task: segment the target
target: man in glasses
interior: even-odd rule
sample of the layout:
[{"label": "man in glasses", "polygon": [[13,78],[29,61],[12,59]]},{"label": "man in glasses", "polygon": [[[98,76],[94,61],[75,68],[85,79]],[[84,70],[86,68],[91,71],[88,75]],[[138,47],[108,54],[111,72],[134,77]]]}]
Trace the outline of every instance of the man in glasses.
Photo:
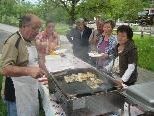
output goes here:
[{"label": "man in glasses", "polygon": [[28,14],[21,17],[19,23],[19,31],[18,31],[13,34],[5,41],[2,52],[2,69],[1,71],[3,75],[4,75],[6,79],[5,80],[4,98],[7,104],[8,116],[38,116],[39,111],[38,92],[38,78],[45,77],[46,75],[45,71],[38,67],[38,55],[35,47],[32,42],[38,33],[41,25],[41,23],[40,19],[36,16],[32,14]]}]

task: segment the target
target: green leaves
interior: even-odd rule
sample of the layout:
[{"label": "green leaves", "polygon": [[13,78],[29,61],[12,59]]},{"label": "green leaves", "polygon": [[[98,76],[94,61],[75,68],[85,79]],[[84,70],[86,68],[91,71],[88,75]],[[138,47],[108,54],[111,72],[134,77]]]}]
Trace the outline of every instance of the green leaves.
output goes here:
[{"label": "green leaves", "polygon": [[144,6],[142,5],[142,1],[140,0],[124,0],[123,12],[124,16],[122,18],[126,20],[132,20],[137,18],[138,16],[138,12],[142,10]]},{"label": "green leaves", "polygon": [[19,0],[1,0],[0,3],[0,21],[1,23],[5,23],[13,25],[16,25],[17,27],[18,23],[18,18],[22,15],[26,13],[36,13],[37,10],[36,6],[31,4],[30,3]]},{"label": "green leaves", "polygon": [[67,22],[71,20],[72,21],[73,21],[77,18],[82,17],[91,20],[97,15],[101,15],[103,19],[111,19],[115,20],[119,19],[124,20],[131,20],[136,19],[138,15],[137,15],[140,10],[141,12],[143,8],[146,7],[150,6],[150,0],[39,0],[39,4],[33,4],[20,0],[0,0],[0,22],[15,24],[16,24],[17,20],[18,17],[26,13],[32,13],[36,14],[45,20],[50,19],[52,19],[58,21],[63,21]]},{"label": "green leaves", "polygon": [[[6,116],[7,114],[6,107],[1,97],[1,94],[0,97],[0,116]],[[0,74],[0,92],[1,90],[2,86],[2,82],[3,78]]]}]

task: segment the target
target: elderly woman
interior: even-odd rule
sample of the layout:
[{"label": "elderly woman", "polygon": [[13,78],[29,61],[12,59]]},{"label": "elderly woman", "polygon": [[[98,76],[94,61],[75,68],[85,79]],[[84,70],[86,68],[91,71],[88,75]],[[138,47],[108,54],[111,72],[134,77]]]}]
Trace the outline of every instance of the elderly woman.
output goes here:
[{"label": "elderly woman", "polygon": [[51,51],[56,49],[59,45],[59,40],[58,35],[55,31],[55,26],[51,21],[47,21],[46,26],[46,27],[45,31],[41,32],[37,35],[36,40],[37,46],[39,53],[43,54],[47,54]]},{"label": "elderly woman", "polygon": [[113,35],[112,34],[113,29],[115,26],[114,22],[111,20],[107,20],[109,21],[105,21],[103,27],[103,32],[100,38],[99,39],[98,46],[97,44],[98,52],[102,54],[102,55],[98,60],[97,65],[98,65],[97,67],[101,70],[109,72],[111,71],[112,65],[108,65],[111,64],[112,64],[114,56],[114,49],[117,44],[117,38]]},{"label": "elderly woman", "polygon": [[129,86],[135,84],[135,83],[137,80],[137,74],[138,76],[137,69],[137,57],[138,57],[137,53],[137,49],[132,38],[133,38],[133,33],[132,29],[128,26],[124,25],[118,27],[117,32],[118,44],[115,49],[115,57],[116,57],[113,68],[113,72],[122,78],[117,80],[117,82],[121,85],[123,84]]},{"label": "elderly woman", "polygon": [[[103,21],[101,20],[96,20],[96,25],[97,29],[93,30],[89,38],[89,45],[90,43],[89,51],[92,52],[96,52],[97,50],[97,46],[99,39],[102,34],[103,30],[102,28],[103,24]],[[96,66],[96,63],[97,59],[95,58],[90,58],[90,62],[89,63],[94,66]]]},{"label": "elderly woman", "polygon": [[[137,53],[137,49],[132,38],[133,38],[133,32],[131,28],[129,26],[125,25],[122,25],[118,27],[117,31],[117,35],[118,43],[116,47],[115,48],[115,57],[114,64],[112,70],[112,76],[116,78],[115,82],[119,85],[120,88],[127,88],[129,86],[134,85],[137,80],[138,73],[137,72],[137,57],[138,57]],[[123,109],[121,113],[122,116],[124,112],[123,111],[124,109],[129,110],[128,103],[126,102],[125,101]]]},{"label": "elderly woman", "polygon": [[60,44],[58,35],[55,31],[55,24],[54,26],[53,22],[49,21],[47,21],[46,25],[46,29],[44,31],[39,33],[36,38],[36,44],[39,56],[41,60],[40,59],[40,63],[39,63],[41,68],[46,69],[45,64],[44,66],[45,60],[45,55],[51,53],[49,52],[54,51],[58,46],[59,48],[59,44]]},{"label": "elderly woman", "polygon": [[96,24],[97,29],[92,31],[92,32],[89,38],[90,48],[91,51],[96,51],[97,49],[98,40],[101,35],[103,31],[102,29],[103,23],[103,21],[99,20],[98,21],[97,19]]}]

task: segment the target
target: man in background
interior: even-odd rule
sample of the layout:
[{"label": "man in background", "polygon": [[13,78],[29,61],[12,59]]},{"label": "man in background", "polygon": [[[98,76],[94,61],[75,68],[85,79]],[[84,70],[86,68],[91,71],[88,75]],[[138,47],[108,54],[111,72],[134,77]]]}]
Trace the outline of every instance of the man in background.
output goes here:
[{"label": "man in background", "polygon": [[89,38],[92,32],[92,29],[86,26],[86,24],[84,20],[85,19],[79,18],[81,19],[76,20],[76,26],[75,30],[71,31],[70,35],[68,36],[67,36],[70,41],[73,45],[73,54],[77,57],[86,62],[89,62],[88,52],[89,48]]}]

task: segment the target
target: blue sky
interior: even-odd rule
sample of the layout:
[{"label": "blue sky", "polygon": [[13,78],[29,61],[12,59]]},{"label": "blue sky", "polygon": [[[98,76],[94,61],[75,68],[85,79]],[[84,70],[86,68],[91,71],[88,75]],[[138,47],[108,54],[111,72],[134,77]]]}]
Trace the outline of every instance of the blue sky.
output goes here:
[{"label": "blue sky", "polygon": [[34,4],[35,3],[36,3],[40,0],[26,0],[24,1],[28,1]]}]

